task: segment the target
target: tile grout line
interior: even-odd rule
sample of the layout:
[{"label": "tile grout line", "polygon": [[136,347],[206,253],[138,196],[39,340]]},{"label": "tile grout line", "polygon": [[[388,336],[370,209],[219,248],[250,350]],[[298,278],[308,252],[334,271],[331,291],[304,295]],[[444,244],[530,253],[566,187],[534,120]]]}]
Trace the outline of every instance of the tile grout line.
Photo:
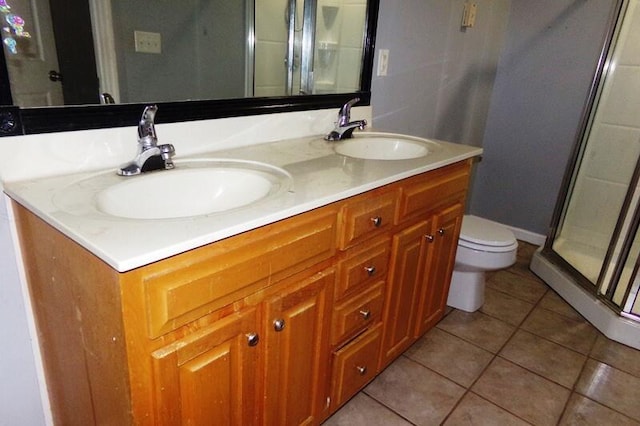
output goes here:
[{"label": "tile grout line", "polygon": [[374,397],[366,392],[366,387],[360,391],[362,393],[376,403],[380,405],[400,418],[407,422],[411,425],[413,426],[417,426],[417,425],[407,418],[393,409],[393,408],[388,406],[383,402]]}]

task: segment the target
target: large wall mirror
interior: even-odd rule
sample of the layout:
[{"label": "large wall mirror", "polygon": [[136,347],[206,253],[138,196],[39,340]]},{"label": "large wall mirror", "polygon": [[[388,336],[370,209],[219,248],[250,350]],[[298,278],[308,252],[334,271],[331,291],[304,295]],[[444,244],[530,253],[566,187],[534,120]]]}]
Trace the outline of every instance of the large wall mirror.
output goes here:
[{"label": "large wall mirror", "polygon": [[379,0],[0,0],[0,14],[4,54],[0,82],[0,134],[10,135],[134,125],[143,106],[150,103],[159,103],[158,122],[182,121],[276,112],[336,107],[352,97],[359,96],[362,104],[369,104],[374,41]]}]

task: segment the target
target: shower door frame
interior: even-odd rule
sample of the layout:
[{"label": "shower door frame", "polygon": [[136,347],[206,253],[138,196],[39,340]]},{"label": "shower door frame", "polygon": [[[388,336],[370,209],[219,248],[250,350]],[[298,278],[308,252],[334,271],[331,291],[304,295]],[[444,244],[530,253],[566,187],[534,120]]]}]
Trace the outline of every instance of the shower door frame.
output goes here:
[{"label": "shower door frame", "polygon": [[[614,249],[619,239],[631,206],[634,193],[640,177],[640,159],[636,164],[633,175],[618,218],[596,282],[591,281],[552,248],[560,229],[568,206],[567,198],[574,189],[577,175],[577,168],[582,159],[586,144],[584,140],[590,131],[593,118],[593,110],[599,100],[602,89],[602,83],[608,71],[609,61],[620,31],[619,23],[624,15],[630,0],[617,0],[610,14],[608,27],[603,41],[594,75],[582,113],[581,119],[556,202],[548,235],[541,252],[548,260],[557,265],[569,274],[574,281],[618,313],[622,313],[622,308],[611,301],[609,296],[613,293],[617,284],[609,287],[604,295],[601,292],[604,276],[614,255]],[[626,259],[636,232],[628,234],[625,239],[619,259]],[[631,224],[636,230],[640,223],[640,211],[635,211]],[[624,262],[619,262],[613,276],[617,280],[621,275]],[[634,277],[638,268],[636,264]]]}]

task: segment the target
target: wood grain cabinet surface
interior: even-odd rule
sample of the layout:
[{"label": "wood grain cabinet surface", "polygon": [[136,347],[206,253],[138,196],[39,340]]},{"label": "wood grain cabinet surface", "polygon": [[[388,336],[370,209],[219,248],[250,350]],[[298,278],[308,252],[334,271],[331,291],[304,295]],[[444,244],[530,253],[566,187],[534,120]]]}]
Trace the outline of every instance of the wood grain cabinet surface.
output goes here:
[{"label": "wood grain cabinet surface", "polygon": [[29,289],[35,313],[54,421],[61,425],[319,425],[443,316],[461,223],[471,161],[467,160],[413,177],[123,273],[117,271],[18,204],[13,203]]}]

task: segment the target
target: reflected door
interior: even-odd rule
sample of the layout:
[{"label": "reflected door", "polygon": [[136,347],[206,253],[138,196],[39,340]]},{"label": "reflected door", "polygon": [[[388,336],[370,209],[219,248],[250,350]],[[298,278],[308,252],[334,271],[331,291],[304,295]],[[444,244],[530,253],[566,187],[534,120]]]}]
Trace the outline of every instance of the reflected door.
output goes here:
[{"label": "reflected door", "polygon": [[[59,71],[49,3],[47,0],[12,0],[9,3],[11,8],[10,13],[20,16],[24,21],[24,31],[28,32],[30,37],[13,37],[16,42],[14,51],[12,51],[5,40],[4,48],[14,104],[22,107],[63,105],[64,103],[61,81],[56,79],[55,74],[50,78],[51,70],[55,73]],[[6,39],[7,30],[3,28],[3,39]],[[2,13],[3,25],[7,14]]]}]

